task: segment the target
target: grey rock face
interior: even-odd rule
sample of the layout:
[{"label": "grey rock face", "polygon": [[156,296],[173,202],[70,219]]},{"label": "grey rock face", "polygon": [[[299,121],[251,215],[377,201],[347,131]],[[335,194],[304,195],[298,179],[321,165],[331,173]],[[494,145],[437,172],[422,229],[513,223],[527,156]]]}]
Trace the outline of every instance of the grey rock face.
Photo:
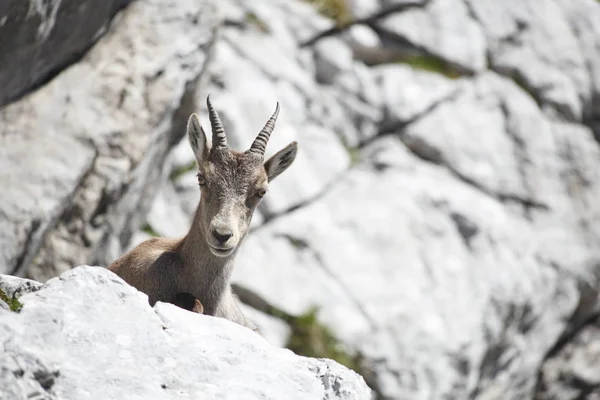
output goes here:
[{"label": "grey rock face", "polygon": [[[115,25],[114,32],[142,31],[144,40],[133,39],[140,35],[105,36],[89,55],[110,44],[94,60],[111,59],[111,71],[121,71],[116,49],[131,41],[141,63],[125,64],[134,82],[127,86],[124,112],[111,85],[92,85],[84,92],[107,93],[113,107],[80,96],[74,115],[56,116],[45,106],[59,90],[52,86],[41,88],[44,98],[25,110],[36,118],[4,127],[6,133],[33,131],[39,125],[81,132],[82,141],[59,135],[37,136],[40,146],[23,155],[33,141],[13,139],[21,153],[0,153],[0,166],[26,164],[29,169],[13,175],[0,167],[0,176],[13,187],[0,212],[0,252],[11,268],[39,256],[34,265],[49,265],[48,276],[73,265],[114,258],[143,221],[164,236],[182,235],[199,199],[192,152],[185,140],[176,147],[159,173],[168,146],[175,144],[191,111],[198,112],[205,128],[209,127],[204,102],[210,91],[234,150],[246,150],[279,101],[282,111],[267,150],[267,157],[293,140],[299,140],[299,155],[291,169],[272,183],[237,258],[234,282],[292,316],[303,315],[311,306],[319,307],[318,321],[329,327],[347,349],[360,355],[362,370],[378,393],[389,399],[470,398],[478,399],[593,396],[598,376],[594,373],[596,329],[592,324],[573,337],[570,333],[600,310],[598,263],[600,232],[600,148],[598,141],[600,62],[600,4],[594,0],[493,1],[427,0],[351,1],[354,16],[389,10],[382,18],[302,47],[303,43],[334,25],[305,2],[293,0],[217,1],[224,20],[209,63],[205,68],[205,44],[211,42],[209,7],[194,11],[148,1],[128,7],[138,11]],[[282,346],[293,332],[283,322],[245,307],[271,342]],[[330,377],[334,368],[321,365],[310,373],[335,392],[337,385]],[[84,125],[82,116],[96,115],[97,108],[107,121]],[[168,144],[145,140],[143,132],[170,137]],[[51,375],[56,366],[39,354],[40,369]],[[24,114],[15,107],[0,112],[6,120]],[[78,78],[77,64],[55,80]],[[201,90],[188,89],[202,71]],[[133,162],[119,152],[123,147],[137,155]],[[148,91],[158,106],[140,101]],[[149,236],[137,231],[131,245]],[[115,128],[131,123],[133,134]],[[196,25],[192,15],[209,20]],[[91,68],[86,57],[80,64]]]},{"label": "grey rock face", "polygon": [[[600,230],[594,222],[599,210],[594,200],[600,193],[600,148],[580,114],[558,115],[551,97],[542,98],[507,69],[486,64],[497,54],[493,33],[506,27],[484,22],[472,2],[441,1],[423,2],[422,8],[389,15],[370,25],[388,46],[391,33],[468,74],[457,79],[399,64],[369,67],[345,57],[335,58],[326,50],[342,43],[328,38],[301,50],[296,32],[302,22],[310,32],[310,24],[275,1],[274,17],[266,18],[262,0],[232,7],[230,15],[262,15],[262,29],[238,16],[239,25],[225,27],[209,72],[209,90],[214,94],[233,148],[245,149],[271,112],[275,100],[282,102],[282,113],[268,150],[273,152],[293,138],[300,141],[300,157],[287,176],[273,183],[261,206],[268,223],[258,226],[243,243],[234,273],[235,284],[248,288],[291,315],[300,315],[312,306],[320,307],[319,320],[333,329],[342,342],[364,358],[363,368],[372,372],[374,388],[383,396],[395,399],[456,398],[532,398],[538,390],[537,379],[548,352],[570,327],[568,320],[589,316],[597,307],[580,308],[584,282],[599,292],[594,265]],[[196,193],[191,174],[174,181],[183,204],[195,204],[188,193]],[[579,14],[583,8],[563,5],[562,17]],[[279,328],[265,324],[270,337],[281,344]],[[593,35],[579,31],[580,40],[594,49]],[[589,109],[591,96],[579,96],[578,108]],[[539,45],[534,42],[522,42],[523,52]],[[509,6],[494,4],[510,15]],[[293,28],[281,21],[295,21]],[[304,151],[310,162],[302,161]]]},{"label": "grey rock face", "polygon": [[35,292],[43,285],[39,282],[33,280],[25,279],[7,275],[4,275],[0,281],[0,288],[8,297],[15,298],[19,297],[27,293]]},{"label": "grey rock face", "polygon": [[466,4],[462,1],[450,0],[432,0],[422,7],[402,13],[394,13],[377,22],[377,27],[389,41],[401,43],[407,40],[413,45],[441,58],[452,64],[457,68],[466,72],[477,72],[486,69],[486,38],[480,26],[472,17]]},{"label": "grey rock face", "polygon": [[378,83],[384,114],[384,118],[382,123],[383,129],[392,130],[426,114],[438,104],[456,95],[461,86],[459,82],[447,78],[439,74],[425,71],[416,70],[406,65],[381,65],[372,69]]},{"label": "grey rock face", "polygon": [[0,40],[0,88],[0,107],[37,86],[80,56],[106,31],[114,14],[121,8],[128,4],[132,0],[82,1],[77,0],[49,1],[27,0],[28,1],[8,0],[0,3]]},{"label": "grey rock face", "polygon": [[548,359],[543,368],[538,385],[538,396],[539,400],[552,399],[600,399],[600,373],[598,366],[600,359],[600,327],[596,320],[588,324],[561,348]]},{"label": "grey rock face", "polygon": [[11,189],[2,196],[0,214],[0,264],[3,272],[26,274],[42,281],[89,259],[103,266],[116,258],[150,205],[167,151],[185,133],[185,119],[195,108],[192,94],[207,60],[206,51],[213,38],[213,28],[217,22],[215,10],[208,1],[186,3],[182,5],[161,1],[143,1],[132,4],[120,15],[119,20],[81,61],[61,73],[47,85],[28,96],[0,110],[0,182]]},{"label": "grey rock face", "polygon": [[[559,120],[513,81],[490,71],[474,78],[451,79],[399,65],[373,67],[368,73],[375,82],[388,138],[371,137],[359,156],[358,165],[335,180],[318,198],[258,229],[243,245],[233,279],[292,314],[300,314],[313,304],[321,307],[320,318],[348,344],[362,353],[375,374],[378,391],[391,398],[461,398],[471,396],[478,398],[531,398],[535,392],[537,375],[546,354],[562,334],[582,295],[578,288],[594,270],[588,265],[600,233],[592,222],[595,208],[593,198],[598,195],[598,146],[590,130],[582,125]],[[442,46],[411,38],[434,53],[473,70],[482,69],[487,39],[470,43],[482,45],[468,57],[446,57]],[[468,9],[458,6],[463,16],[480,36],[482,31]],[[435,4],[413,13],[427,13],[423,18],[436,18]],[[333,90],[353,87],[340,78],[333,82]],[[326,89],[312,102],[318,104]],[[319,120],[333,121],[324,114]]]},{"label": "grey rock face", "polygon": [[328,38],[320,41],[315,45],[315,57],[316,77],[317,81],[322,83],[331,84],[337,75],[342,73],[351,69],[352,65],[352,51],[345,44],[342,40],[335,38]]},{"label": "grey rock face", "polygon": [[512,75],[551,113],[570,120],[581,120],[584,114],[584,109],[589,109],[591,100],[597,91],[597,82],[598,48],[598,31],[590,23],[600,17],[600,11],[596,2],[583,0],[574,2],[554,0],[522,3],[517,1],[499,3],[487,1],[468,1],[474,17],[479,21],[489,43],[490,67],[506,75]]},{"label": "grey rock face", "polygon": [[146,297],[104,268],[82,266],[47,282],[39,291],[20,297],[24,307],[18,314],[0,310],[0,339],[4,344],[4,351],[0,361],[0,398],[14,399],[37,398],[66,400],[119,398],[176,399],[183,397],[214,399],[238,398],[251,399],[371,399],[370,391],[360,376],[330,360],[311,359],[297,356],[290,351],[274,347],[252,331],[222,319],[192,313],[169,304],[159,303],[153,309],[148,306]]}]

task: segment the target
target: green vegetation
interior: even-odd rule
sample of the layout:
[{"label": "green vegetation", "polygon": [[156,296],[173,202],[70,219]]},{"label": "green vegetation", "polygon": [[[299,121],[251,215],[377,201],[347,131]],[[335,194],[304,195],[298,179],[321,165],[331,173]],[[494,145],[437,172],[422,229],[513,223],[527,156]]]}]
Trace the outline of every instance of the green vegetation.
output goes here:
[{"label": "green vegetation", "polygon": [[181,176],[187,172],[192,171],[196,168],[196,161],[194,160],[187,164],[174,169],[171,173],[170,176],[171,181],[175,181],[177,178]]},{"label": "green vegetation", "polygon": [[332,359],[343,365],[361,374],[360,357],[349,354],[338,340],[329,329],[317,320],[318,308],[314,307],[298,317],[292,317],[287,320],[292,330],[292,333],[286,346],[297,354],[317,358],[327,358]]},{"label": "green vegetation", "polygon": [[449,64],[441,59],[433,56],[427,55],[420,55],[407,58],[400,59],[396,62],[407,64],[413,67],[413,68],[427,71],[441,74],[449,78],[454,79],[459,77],[462,75],[453,68]]},{"label": "green vegetation", "polygon": [[[318,358],[327,358],[332,359],[354,370],[362,374],[359,357],[350,354],[344,349],[342,345],[329,328],[318,321],[318,317],[319,307],[313,307],[302,314],[297,316],[291,315],[280,309],[262,300],[261,305],[255,304],[249,304],[272,316],[280,319],[286,322],[291,328],[291,334],[286,347],[300,355]],[[303,239],[290,235],[282,234],[290,243],[296,249],[301,250],[309,248],[309,244]]]},{"label": "green vegetation", "polygon": [[245,15],[246,19],[247,22],[251,25],[255,27],[260,31],[263,33],[269,33],[270,31],[268,25],[253,12],[249,11],[247,11]]},{"label": "green vegetation", "polygon": [[347,0],[304,0],[307,2],[315,6],[320,13],[325,16],[333,19],[338,27],[342,27],[346,25],[350,22],[352,18],[349,5],[348,6]]},{"label": "green vegetation", "polygon": [[295,237],[290,235],[285,235],[285,234],[281,236],[283,236],[288,240],[293,247],[299,250],[305,249],[309,247],[308,243],[303,239]]},{"label": "green vegetation", "polygon": [[144,226],[140,229],[148,234],[155,237],[159,237],[160,235],[147,223],[143,225]]},{"label": "green vegetation", "polygon": [[348,140],[346,136],[339,132],[336,132],[337,135],[341,143],[344,147],[349,155],[350,161],[351,166],[358,164],[360,162],[361,158],[360,150],[356,147],[351,146],[348,142]]},{"label": "green vegetation", "polygon": [[358,164],[361,158],[359,149],[352,147],[346,146],[346,149],[350,157],[351,165],[355,165]]},{"label": "green vegetation", "polygon": [[0,290],[0,300],[4,301],[9,307],[11,311],[18,312],[22,309],[22,304],[15,298],[10,298],[1,288]]},{"label": "green vegetation", "polygon": [[[300,315],[292,315],[278,307],[271,304],[256,293],[243,287],[233,284],[233,289],[238,298],[247,305],[266,314],[279,319],[286,323],[290,328],[291,332],[285,347],[300,355],[308,357],[332,359],[362,375],[372,387],[376,386],[372,370],[360,352],[354,352],[348,349],[344,345],[334,334],[330,328],[320,322],[318,316],[320,307],[312,307]],[[286,235],[293,245],[302,248],[309,245],[301,239],[295,239]]]}]

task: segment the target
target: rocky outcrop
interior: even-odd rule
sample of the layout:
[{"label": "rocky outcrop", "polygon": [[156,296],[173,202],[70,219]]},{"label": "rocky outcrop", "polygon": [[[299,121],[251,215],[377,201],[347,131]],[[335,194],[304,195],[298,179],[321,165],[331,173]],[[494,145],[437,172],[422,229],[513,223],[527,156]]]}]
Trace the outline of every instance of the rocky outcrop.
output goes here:
[{"label": "rocky outcrop", "polygon": [[[370,390],[359,375],[330,360],[300,357],[287,350],[275,348],[252,331],[223,319],[192,313],[169,304],[159,303],[152,309],[146,297],[104,268],[81,266],[49,281],[35,292],[21,295],[18,299],[23,308],[17,313],[0,308],[0,340],[3,344],[3,352],[0,358],[0,399],[57,399],[66,400],[119,398],[176,399],[184,397],[214,399],[233,398],[256,399],[371,399]],[[16,286],[15,278],[9,277],[6,285]],[[4,286],[6,277],[0,275],[0,286]]]},{"label": "rocky outcrop", "polygon": [[[36,92],[0,112],[0,120],[17,121],[2,125],[3,132],[24,132],[0,148],[1,177],[11,188],[0,210],[0,254],[10,271],[21,271],[31,264],[30,275],[43,280],[74,264],[106,264],[119,253],[152,235],[183,236],[199,198],[193,155],[186,140],[177,143],[189,111],[198,111],[204,126],[209,126],[203,104],[209,91],[234,149],[245,150],[279,100],[281,111],[267,154],[296,139],[301,147],[293,167],[271,185],[238,256],[234,280],[249,313],[272,343],[291,346],[298,337],[296,322],[315,319],[329,328],[381,398],[548,398],[593,393],[597,381],[583,355],[598,345],[591,319],[599,312],[599,242],[600,148],[598,141],[600,62],[600,4],[593,0],[544,0],[540,2],[500,2],[492,0],[349,0],[351,20],[339,25],[299,0],[205,1],[198,9],[147,0],[131,4],[118,22],[82,60]],[[55,116],[48,104],[66,90],[79,95],[75,111]],[[81,90],[78,78],[89,70],[100,78]],[[209,4],[219,9],[222,22],[218,38],[210,30],[218,23]],[[59,126],[83,140],[58,135]],[[41,126],[48,127],[49,135],[32,135]],[[200,72],[205,79],[198,91],[195,85]]]},{"label": "rocky outcrop", "polygon": [[[346,54],[355,38],[347,32],[321,35],[332,26],[299,3],[281,1],[270,7],[260,1],[227,8],[227,23],[208,72],[208,86],[222,115],[232,144],[240,150],[248,145],[277,98],[283,109],[269,148],[274,149],[295,138],[301,147],[297,164],[269,188],[252,234],[242,246],[234,276],[235,282],[291,315],[301,315],[313,306],[319,307],[318,317],[360,358],[363,372],[371,371],[369,382],[383,398],[534,398],[539,374],[551,349],[581,320],[592,314],[599,304],[588,293],[598,292],[598,225],[594,223],[599,209],[594,200],[599,194],[600,149],[586,117],[576,109],[591,109],[594,96],[578,92],[575,79],[551,78],[564,81],[567,89],[579,94],[567,113],[545,84],[544,95],[513,71],[529,71],[523,57],[513,57],[514,69],[499,68],[500,58],[489,64],[497,49],[490,38],[492,26],[481,22],[470,4],[454,1],[431,1],[366,23],[378,36],[383,50],[403,43],[421,58],[367,67]],[[153,230],[172,229],[173,215],[191,215],[199,194],[191,171],[174,177],[161,198],[172,199],[173,187],[181,203],[163,200],[155,205]],[[526,33],[535,37],[548,30],[532,15]],[[193,160],[185,142],[173,162],[180,167]],[[541,45],[536,40],[511,44],[524,54]],[[563,23],[570,24],[567,13],[554,8]],[[180,235],[186,231],[189,220],[178,225]],[[568,40],[580,41],[572,29]],[[584,74],[592,80],[595,67]]]},{"label": "rocky outcrop", "polygon": [[0,107],[42,84],[66,66],[75,61],[105,32],[112,18],[117,11],[128,4],[132,0],[109,0],[100,2],[72,0],[45,1],[35,0],[9,0],[0,3],[0,40],[0,88]]},{"label": "rocky outcrop", "polygon": [[598,361],[600,357],[600,328],[596,317],[575,335],[554,351],[545,364],[541,372],[536,399],[542,400],[549,399],[596,399],[600,397],[600,374],[598,368]]},{"label": "rocky outcrop", "polygon": [[[193,94],[205,65],[217,22],[216,11],[209,1],[181,3],[165,1],[141,1],[127,7],[97,45],[78,62],[61,73],[46,85],[23,99],[0,109],[0,182],[9,189],[3,194],[0,212],[0,272],[32,276],[39,280],[45,280],[80,263],[91,262],[105,264],[117,256],[151,203],[168,149],[185,133],[185,117],[195,109]],[[96,9],[83,7],[91,14]],[[48,32],[60,29],[49,26]]]}]

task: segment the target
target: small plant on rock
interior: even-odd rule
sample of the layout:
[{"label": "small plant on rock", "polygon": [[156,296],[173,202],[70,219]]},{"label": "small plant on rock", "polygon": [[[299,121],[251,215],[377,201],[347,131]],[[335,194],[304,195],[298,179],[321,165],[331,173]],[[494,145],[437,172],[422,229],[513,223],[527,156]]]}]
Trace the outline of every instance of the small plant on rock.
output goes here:
[{"label": "small plant on rock", "polygon": [[18,300],[18,299],[13,297],[9,297],[1,288],[0,290],[0,300],[5,302],[9,307],[11,311],[18,312],[22,309],[22,305]]},{"label": "small plant on rock", "polygon": [[350,8],[346,0],[304,0],[315,6],[321,14],[333,19],[336,23],[336,25],[341,27],[347,25],[350,21],[352,17],[351,16]]}]

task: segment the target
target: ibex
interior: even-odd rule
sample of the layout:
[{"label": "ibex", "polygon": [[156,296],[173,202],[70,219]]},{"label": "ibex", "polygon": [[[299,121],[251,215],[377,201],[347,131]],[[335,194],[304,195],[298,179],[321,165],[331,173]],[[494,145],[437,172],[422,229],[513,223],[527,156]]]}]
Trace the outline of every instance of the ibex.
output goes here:
[{"label": "ibex", "polygon": [[211,103],[209,94],[207,104],[212,131],[212,144],[201,126],[196,114],[191,115],[187,124],[187,135],[197,162],[201,198],[187,236],[179,239],[153,238],[142,243],[112,263],[108,268],[132,286],[147,294],[151,306],[157,301],[172,302],[179,293],[186,293],[201,302],[204,314],[225,318],[252,329],[256,329],[243,315],[237,299],[232,292],[230,282],[236,252],[248,231],[254,211],[267,192],[268,184],[291,165],[297,155],[297,143],[294,141],[264,162],[264,154],[279,113],[279,102],[272,115],[246,152],[238,152],[229,148],[223,126],[219,116]]}]

